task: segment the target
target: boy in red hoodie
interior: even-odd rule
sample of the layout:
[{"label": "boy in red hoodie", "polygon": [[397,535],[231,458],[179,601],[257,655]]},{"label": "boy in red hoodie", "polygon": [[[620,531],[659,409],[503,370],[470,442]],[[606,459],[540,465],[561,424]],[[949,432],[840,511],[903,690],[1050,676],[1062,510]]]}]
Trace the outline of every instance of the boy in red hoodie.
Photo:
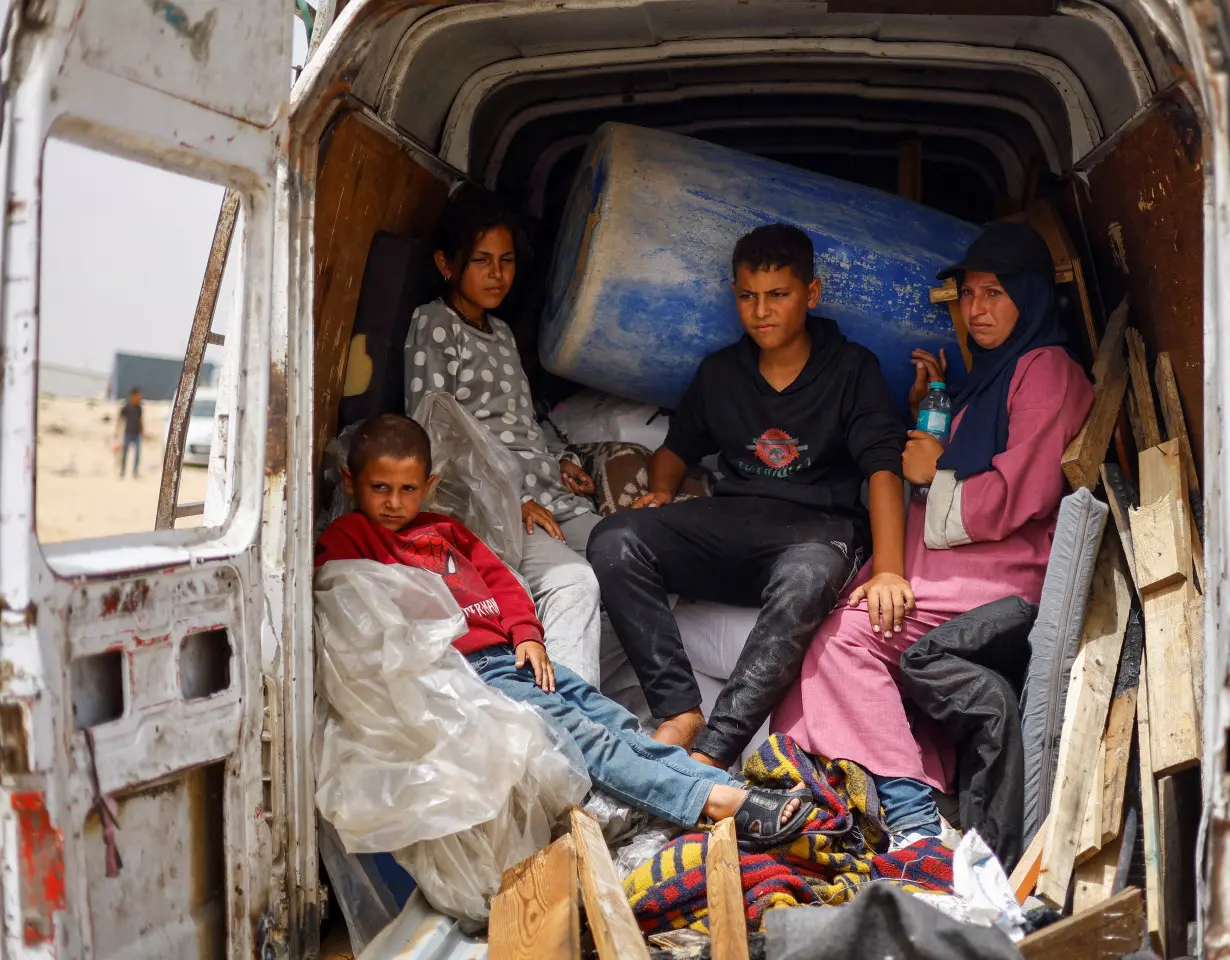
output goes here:
[{"label": "boy in red hoodie", "polygon": [[583,754],[593,783],[618,799],[685,827],[694,827],[703,816],[716,820],[733,816],[739,836],[759,846],[773,846],[799,835],[814,806],[798,795],[742,786],[725,772],[692,760],[685,750],[640,735],[634,716],[562,666],[554,667],[548,657],[533,602],[505,565],[465,526],[446,516],[420,511],[421,501],[432,485],[430,446],[425,431],[409,417],[386,413],[364,422],[353,436],[343,480],[358,509],[331,523],[318,540],[315,566],[335,560],[362,559],[416,566],[442,576],[461,608],[470,630],[454,643],[484,681],[517,701],[532,703],[568,731]]}]

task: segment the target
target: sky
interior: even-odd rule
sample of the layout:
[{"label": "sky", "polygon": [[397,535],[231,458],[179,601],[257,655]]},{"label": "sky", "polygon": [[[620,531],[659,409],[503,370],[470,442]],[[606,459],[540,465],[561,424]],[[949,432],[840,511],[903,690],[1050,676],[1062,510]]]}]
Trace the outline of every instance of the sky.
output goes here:
[{"label": "sky", "polygon": [[[223,188],[55,140],[48,144],[45,153],[42,243],[40,361],[72,368],[109,374],[115,351],[183,357],[223,192]],[[224,333],[231,282],[227,279],[213,328]],[[301,64],[307,48],[302,25],[295,19],[295,64]],[[0,13],[8,6],[8,0],[0,0]]]}]

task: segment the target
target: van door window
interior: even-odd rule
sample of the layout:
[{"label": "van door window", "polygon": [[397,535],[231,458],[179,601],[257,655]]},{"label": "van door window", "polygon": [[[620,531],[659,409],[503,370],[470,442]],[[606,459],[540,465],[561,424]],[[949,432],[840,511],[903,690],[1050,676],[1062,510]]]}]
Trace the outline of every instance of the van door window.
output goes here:
[{"label": "van door window", "polygon": [[[36,532],[43,545],[154,530],[170,414],[223,187],[51,138],[45,150],[37,375]],[[218,390],[222,377],[224,348],[213,344],[207,350],[186,436],[179,503],[204,502],[212,449],[222,441],[217,435]],[[228,317],[242,257],[239,242],[228,261],[212,329],[220,340],[241,328]],[[202,526],[200,514],[179,520],[179,527]]]}]

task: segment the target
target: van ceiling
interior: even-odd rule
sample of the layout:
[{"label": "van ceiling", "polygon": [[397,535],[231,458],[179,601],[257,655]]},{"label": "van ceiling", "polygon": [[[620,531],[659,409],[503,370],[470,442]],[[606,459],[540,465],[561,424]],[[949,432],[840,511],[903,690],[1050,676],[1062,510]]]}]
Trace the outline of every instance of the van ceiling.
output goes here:
[{"label": "van ceiling", "polygon": [[[1143,107],[1157,88],[1172,83],[1167,57],[1148,8],[1166,8],[1162,0],[981,0],[897,0],[506,0],[407,10],[390,20],[369,50],[351,90],[382,117],[468,176],[515,198],[539,217],[575,165],[586,140],[601,121],[616,120],[667,129],[891,189],[901,142],[920,140],[925,182],[940,183],[952,213],[974,215],[979,203],[962,205],[962,194],[1019,197],[1031,173],[1062,175]],[[929,10],[929,14],[837,12],[855,8]],[[979,15],[951,15],[972,6]]]}]

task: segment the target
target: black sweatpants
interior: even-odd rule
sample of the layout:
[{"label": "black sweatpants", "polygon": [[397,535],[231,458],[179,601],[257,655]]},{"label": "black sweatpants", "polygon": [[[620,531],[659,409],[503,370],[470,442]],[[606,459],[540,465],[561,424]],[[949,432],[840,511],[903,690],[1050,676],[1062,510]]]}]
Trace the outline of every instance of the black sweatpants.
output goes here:
[{"label": "black sweatpants", "polygon": [[692,599],[762,608],[733,672],[693,748],[726,766],[734,761],[795,680],[815,632],[863,561],[867,537],[852,521],[798,505],[767,498],[734,496],[697,499],[660,507],[617,512],[594,528],[587,555],[600,583],[603,602],[616,633],[642,685],[652,715],[664,719],[701,706],[701,696],[667,599],[672,592]]}]

